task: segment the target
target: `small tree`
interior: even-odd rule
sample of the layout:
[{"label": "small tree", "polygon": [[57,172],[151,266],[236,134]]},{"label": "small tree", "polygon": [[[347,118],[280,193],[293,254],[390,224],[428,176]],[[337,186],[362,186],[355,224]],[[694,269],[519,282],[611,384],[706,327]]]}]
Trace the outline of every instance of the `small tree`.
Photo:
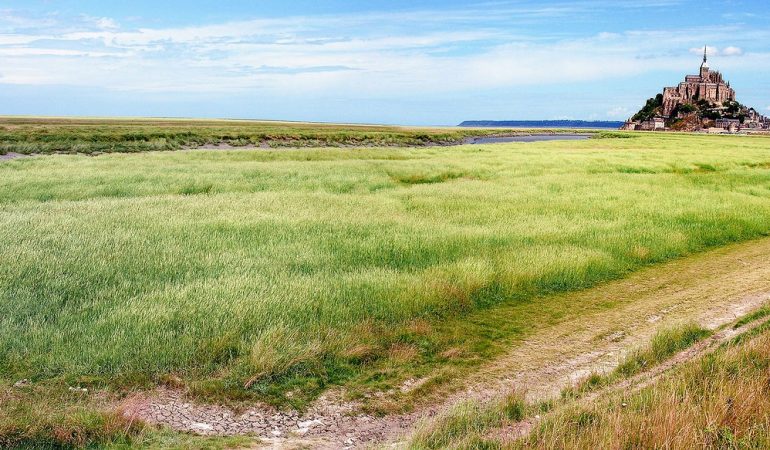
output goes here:
[{"label": "small tree", "polygon": [[662,106],[663,98],[662,94],[658,94],[656,97],[648,99],[645,105],[638,113],[633,116],[632,120],[641,121],[649,120],[657,114],[660,107]]}]

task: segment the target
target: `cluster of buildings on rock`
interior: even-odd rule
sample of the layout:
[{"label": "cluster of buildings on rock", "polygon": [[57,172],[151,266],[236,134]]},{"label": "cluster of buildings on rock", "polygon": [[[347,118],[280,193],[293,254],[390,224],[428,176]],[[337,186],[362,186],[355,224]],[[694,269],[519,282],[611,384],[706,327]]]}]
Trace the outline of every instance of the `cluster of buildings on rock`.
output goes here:
[{"label": "cluster of buildings on rock", "polygon": [[707,59],[706,49],[704,49],[703,63],[701,64],[699,75],[687,75],[684,82],[679,83],[677,87],[665,87],[663,93],[662,115],[669,118],[679,104],[694,103],[699,99],[703,99],[716,104],[722,104],[726,101],[735,101],[735,92],[730,86],[729,82],[725,83],[722,74],[717,71],[711,71],[708,64]]},{"label": "cluster of buildings on rock", "polygon": [[[726,110],[725,102],[735,102],[736,98],[735,90],[731,88],[730,83],[725,81],[720,72],[710,70],[707,58],[706,48],[704,48],[703,61],[698,75],[687,75],[684,81],[677,86],[664,88],[660,108],[660,115],[641,121],[628,120],[622,129],[627,130],[643,130],[647,131],[666,130],[666,121],[684,115],[676,110],[679,106],[705,101],[712,105],[711,110]],[[770,130],[770,119],[758,113],[753,107],[746,111],[744,120],[728,118],[719,118],[714,121],[713,126],[706,130],[710,132],[736,132],[747,129],[762,130]]]}]

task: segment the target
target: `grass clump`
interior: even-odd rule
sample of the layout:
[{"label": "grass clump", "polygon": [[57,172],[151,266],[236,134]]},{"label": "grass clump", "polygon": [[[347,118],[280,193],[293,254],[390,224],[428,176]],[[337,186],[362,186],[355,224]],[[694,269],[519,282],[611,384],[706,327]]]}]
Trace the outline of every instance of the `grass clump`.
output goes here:
[{"label": "grass clump", "polygon": [[597,139],[633,139],[639,137],[638,133],[623,132],[611,131],[602,131],[592,137],[592,138]]},{"label": "grass clump", "polygon": [[419,426],[409,441],[409,448],[422,450],[447,448],[456,441],[461,440],[462,446],[468,445],[470,441],[481,442],[480,438],[486,431],[507,423],[516,422],[524,418],[532,408],[525,403],[522,395],[515,393],[507,396],[493,405],[485,404],[485,405],[472,401],[463,402],[441,416]]},{"label": "grass clump", "polygon": [[466,176],[462,171],[443,171],[438,173],[422,173],[400,174],[392,174],[393,179],[404,184],[426,184],[441,183]]},{"label": "grass clump", "polygon": [[737,329],[745,325],[765,317],[770,316],[770,306],[765,306],[739,319],[733,326],[734,329]]},{"label": "grass clump", "polygon": [[628,356],[616,369],[617,374],[624,377],[632,376],[637,373],[662,362],[679,352],[688,348],[698,341],[712,334],[712,332],[701,327],[695,324],[686,324],[658,332],[653,338],[649,347],[635,352]]},{"label": "grass clump", "polygon": [[[129,403],[117,392],[103,393],[95,397],[92,391],[70,390],[66,384],[33,382],[21,387],[14,387],[6,380],[0,380],[0,448],[24,450],[29,449],[73,449],[77,448],[100,449],[178,448],[193,449],[225,449],[238,447],[254,442],[251,437],[218,438],[214,437],[206,438],[153,428],[133,419],[128,409]],[[124,405],[115,409],[114,403]]]},{"label": "grass clump", "polygon": [[182,195],[194,195],[207,194],[211,193],[214,187],[212,183],[206,183],[202,184],[194,183],[189,183],[181,188],[179,192]]}]

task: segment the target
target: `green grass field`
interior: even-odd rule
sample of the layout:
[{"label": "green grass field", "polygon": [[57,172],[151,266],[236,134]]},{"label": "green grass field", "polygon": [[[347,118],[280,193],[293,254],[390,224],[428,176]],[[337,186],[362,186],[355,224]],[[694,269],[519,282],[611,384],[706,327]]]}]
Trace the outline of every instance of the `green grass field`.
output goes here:
[{"label": "green grass field", "polygon": [[[470,137],[487,135],[523,133],[527,130],[484,129],[480,128],[439,128],[290,122],[235,120],[144,119],[48,118],[0,117],[0,155],[10,152],[26,154],[75,153],[87,154],[121,152],[163,151],[204,146],[262,147],[379,146],[416,146],[457,144]],[[551,130],[555,133],[566,130]]]},{"label": "green grass field", "polygon": [[[161,152],[133,154],[39,156],[0,161],[0,379],[115,385],[153,385],[173,373],[204,394],[262,397],[281,404],[287,391],[300,390],[290,401],[300,405],[330,384],[392,385],[427,368],[471,364],[492,355],[496,340],[516,338],[541,322],[571,313],[575,304],[542,305],[543,294],[584,288],[622,276],[645,265],[770,233],[770,138],[637,134],[625,139],[424,148],[301,149]],[[502,318],[492,313],[498,305],[516,305],[516,314]]]}]

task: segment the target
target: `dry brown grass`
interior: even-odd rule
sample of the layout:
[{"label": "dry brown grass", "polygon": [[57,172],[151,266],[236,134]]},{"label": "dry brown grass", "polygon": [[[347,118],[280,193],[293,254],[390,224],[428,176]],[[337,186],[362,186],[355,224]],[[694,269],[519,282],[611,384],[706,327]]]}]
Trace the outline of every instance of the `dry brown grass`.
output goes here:
[{"label": "dry brown grass", "polygon": [[425,336],[429,335],[433,332],[433,328],[430,323],[430,322],[424,319],[413,319],[408,325],[406,329],[409,332],[416,335]]},{"label": "dry brown grass", "polygon": [[398,343],[391,346],[388,352],[389,357],[393,362],[401,364],[411,362],[416,360],[419,355],[419,350],[415,345]]},{"label": "dry brown grass", "polygon": [[449,359],[453,359],[462,357],[466,352],[463,348],[457,347],[451,347],[440,354],[441,357]]},{"label": "dry brown grass", "polygon": [[373,358],[377,354],[378,350],[376,346],[368,344],[360,344],[352,347],[344,351],[343,354],[344,357],[352,360],[361,361]]}]

